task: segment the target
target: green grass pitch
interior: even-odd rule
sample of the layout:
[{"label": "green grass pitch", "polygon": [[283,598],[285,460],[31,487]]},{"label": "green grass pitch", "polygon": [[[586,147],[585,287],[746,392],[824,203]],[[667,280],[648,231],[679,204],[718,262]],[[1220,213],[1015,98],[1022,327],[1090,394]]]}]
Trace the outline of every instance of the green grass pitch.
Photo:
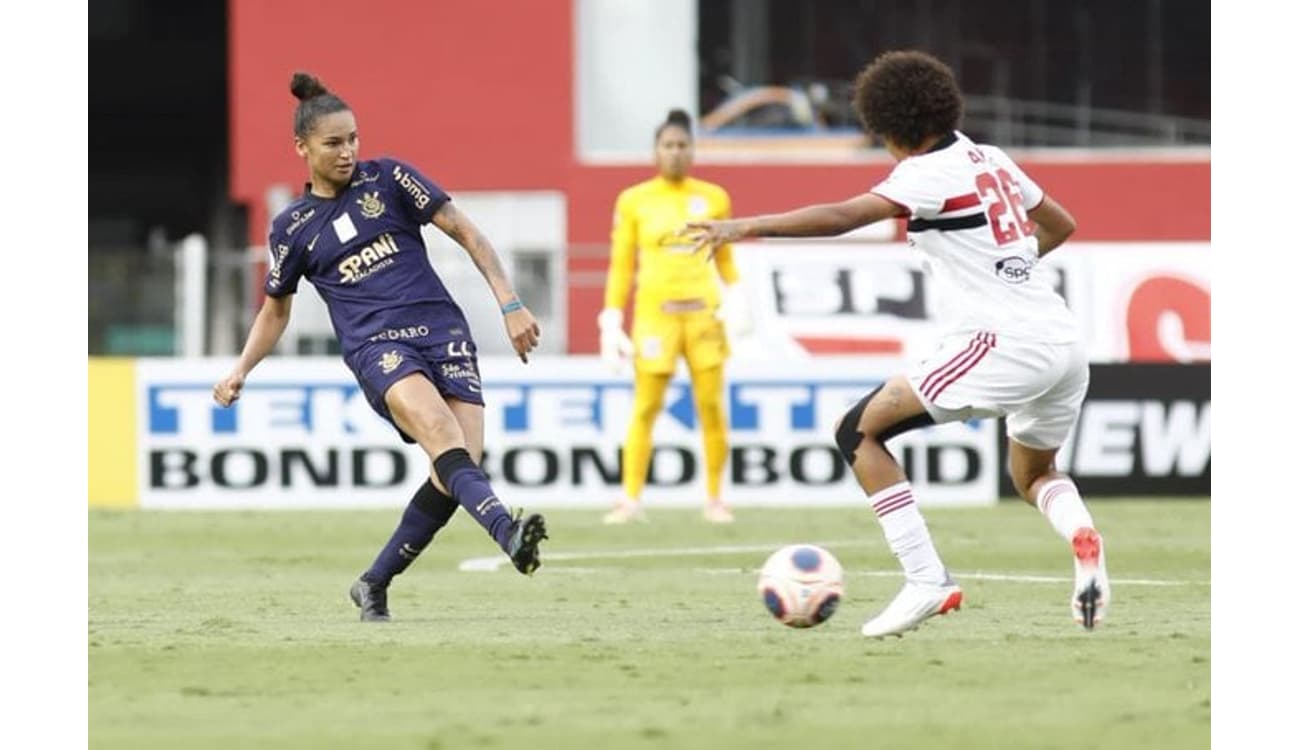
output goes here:
[{"label": "green grass pitch", "polygon": [[[461,572],[458,563],[497,552],[479,527],[461,513],[389,591],[393,623],[361,623],[345,592],[395,526],[400,510],[353,512],[91,512],[89,518],[88,687],[90,747],[101,748],[624,748],[1197,748],[1210,743],[1210,503],[1202,500],[1095,500],[1090,508],[1105,537],[1115,599],[1105,625],[1089,635],[1070,621],[1070,550],[1038,513],[1016,501],[985,509],[928,509],[927,520],[943,558],[965,590],[965,607],[897,640],[865,641],[857,628],[890,599],[902,581],[873,516],[865,509],[740,509],[732,527],[708,526],[695,511],[649,509],[650,523],[603,528],[599,511],[552,510],[541,571],[527,579],[507,565],[495,572]],[[825,542],[846,568],[846,597],[836,617],[814,630],[789,630],[768,617],[755,590],[757,569],[772,549],[794,542]]]}]

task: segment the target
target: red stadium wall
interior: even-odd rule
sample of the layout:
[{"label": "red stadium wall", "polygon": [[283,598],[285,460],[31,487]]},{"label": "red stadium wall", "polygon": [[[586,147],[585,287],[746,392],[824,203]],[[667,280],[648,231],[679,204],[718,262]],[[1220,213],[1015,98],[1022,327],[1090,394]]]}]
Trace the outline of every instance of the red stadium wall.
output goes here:
[{"label": "red stadium wall", "polygon": [[[285,1],[230,0],[231,197],[250,207],[250,244],[265,242],[265,190],[274,183],[301,183],[304,168],[292,149],[293,99],[287,88],[295,69],[313,71],[357,110],[365,155],[395,154],[416,164],[449,191],[552,189],[567,194],[568,234],[571,246],[606,243],[613,202],[620,189],[651,175],[651,168],[591,166],[580,163],[574,151],[573,0],[533,0],[508,3],[375,0],[362,6],[340,0]],[[1079,225],[1076,240],[1210,240],[1210,161],[1110,159],[1102,155],[1085,161],[1025,159],[1024,168],[1075,215]],[[864,191],[887,173],[887,165],[809,165],[700,166],[696,175],[726,185],[738,213],[778,211],[804,202],[832,200]],[[596,351],[594,317],[601,300],[597,285],[576,285],[569,291],[570,350]],[[604,270],[604,258],[576,251],[569,261],[569,272],[577,278]]]}]

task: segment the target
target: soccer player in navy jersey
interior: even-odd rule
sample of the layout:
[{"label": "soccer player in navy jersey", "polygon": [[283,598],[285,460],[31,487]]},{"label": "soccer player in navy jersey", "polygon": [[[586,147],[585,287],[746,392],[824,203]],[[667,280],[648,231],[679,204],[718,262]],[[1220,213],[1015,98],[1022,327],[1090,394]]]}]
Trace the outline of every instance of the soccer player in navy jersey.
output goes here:
[{"label": "soccer player in navy jersey", "polygon": [[310,74],[294,73],[290,89],[299,102],[294,117],[295,148],[310,170],[304,193],[273,219],[269,242],[271,264],[265,283],[266,298],[232,372],[214,386],[214,399],[224,407],[237,400],[248,374],[275,346],[286,327],[299,279],[309,279],[325,301],[345,358],[373,409],[395,427],[404,441],[421,445],[433,464],[430,476],[410,501],[394,534],[349,591],[364,621],[388,621],[387,589],[392,579],[408,567],[461,505],[489,533],[521,573],[531,575],[540,565],[538,546],[548,536],[542,514],[511,515],[479,467],[483,443],[483,402],[474,344],[466,318],[430,264],[419,228],[430,221],[465,249],[486,279],[502,310],[506,332],[522,362],[538,344],[541,327],[516,295],[492,245],[436,184],[407,164],[394,159],[359,160],[357,123],[351,108]]}]

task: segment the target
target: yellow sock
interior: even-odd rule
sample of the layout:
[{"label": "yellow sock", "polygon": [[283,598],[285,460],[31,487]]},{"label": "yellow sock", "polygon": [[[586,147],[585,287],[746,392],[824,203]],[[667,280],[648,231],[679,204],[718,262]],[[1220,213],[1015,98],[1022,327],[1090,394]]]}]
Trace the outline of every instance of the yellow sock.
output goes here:
[{"label": "yellow sock", "polygon": [[628,499],[639,500],[647,479],[652,449],[651,438],[654,422],[662,408],[666,389],[671,378],[671,373],[645,373],[638,371],[635,376],[633,409],[623,450],[623,489]]},{"label": "yellow sock", "polygon": [[723,375],[721,366],[691,372],[693,396],[702,434],[708,496],[710,501],[720,498],[723,471],[726,465],[728,446],[723,398]]}]

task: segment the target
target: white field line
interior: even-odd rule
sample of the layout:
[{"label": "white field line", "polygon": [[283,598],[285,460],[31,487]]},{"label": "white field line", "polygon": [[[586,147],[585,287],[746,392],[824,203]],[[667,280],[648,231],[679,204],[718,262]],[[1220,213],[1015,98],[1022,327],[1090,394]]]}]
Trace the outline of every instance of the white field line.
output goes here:
[{"label": "white field line", "polygon": [[[772,551],[784,545],[780,543],[756,545],[724,545],[708,547],[665,548],[572,552],[549,552],[544,555],[545,562],[609,559],[683,557]],[[1072,577],[1002,573],[975,571],[965,572],[951,571],[956,579],[1053,584],[1074,582]],[[459,562],[458,569],[465,572],[495,572],[510,562],[504,554],[499,556],[470,558]],[[1117,585],[1146,586],[1167,586],[1210,585],[1210,581],[1133,578],[1112,578],[1111,583]],[[902,572],[895,570],[845,570],[846,576],[878,577],[900,577]],[[863,540],[811,542],[824,548],[859,546],[871,546],[876,543]],[[592,573],[603,569],[597,568],[555,565],[547,568],[556,572],[575,573]],[[728,574],[751,573],[735,568],[696,568],[695,572],[721,575]]]},{"label": "white field line", "polygon": [[[544,556],[544,562],[574,560],[633,558],[648,557],[677,557],[774,551],[784,544],[728,545],[705,547],[673,548],[650,548],[623,550],[572,552],[547,552]],[[458,564],[459,571],[494,572],[510,562],[504,554],[499,556],[469,558]],[[869,546],[869,542],[862,540],[815,542],[810,544],[823,547]]]},{"label": "white field line", "polygon": [[[959,584],[962,580],[982,580],[1027,583],[1042,583],[1046,584],[1073,583],[1073,577],[1067,577],[1002,573],[990,573],[975,571],[949,571]],[[1111,578],[1110,583],[1121,585],[1169,587],[1196,585],[1210,586],[1210,581],[1132,578]],[[902,577],[902,572],[895,570],[845,570],[845,576],[864,577],[897,578]],[[696,568],[694,572],[719,575],[734,574],[741,572],[734,568]]]}]

